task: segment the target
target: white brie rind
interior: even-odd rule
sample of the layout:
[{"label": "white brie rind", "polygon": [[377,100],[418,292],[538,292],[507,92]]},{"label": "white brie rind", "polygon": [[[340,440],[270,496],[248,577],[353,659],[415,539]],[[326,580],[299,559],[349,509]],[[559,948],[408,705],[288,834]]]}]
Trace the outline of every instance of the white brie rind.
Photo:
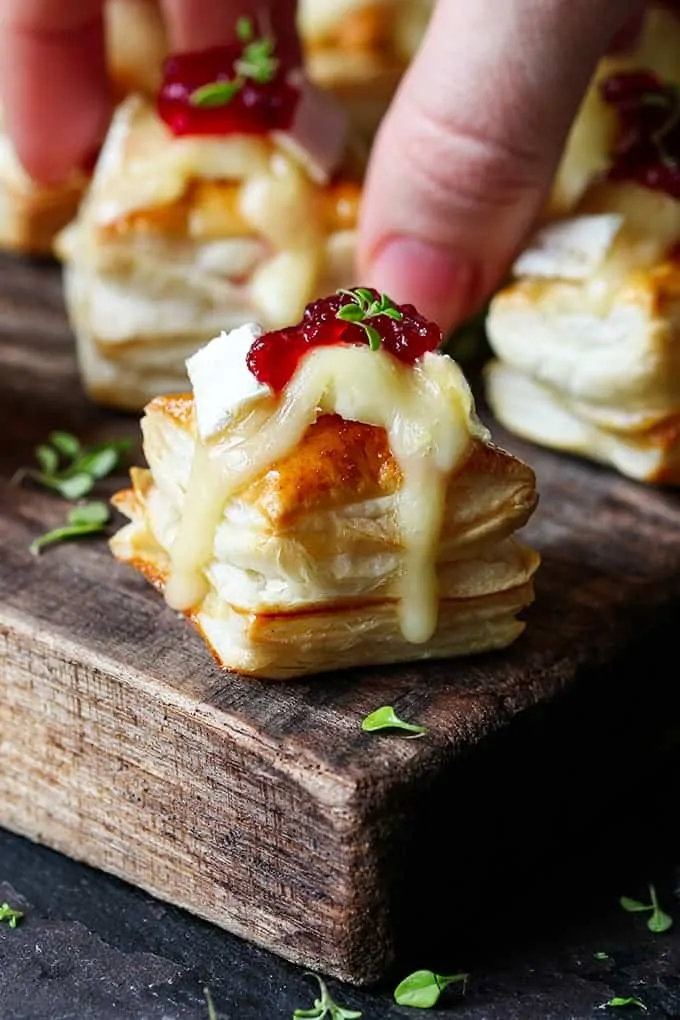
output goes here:
[{"label": "white brie rind", "polygon": [[76,219],[57,238],[55,250],[64,265],[64,290],[69,317],[74,330],[84,386],[95,402],[137,412],[157,394],[186,389],[185,359],[218,333],[254,320],[273,330],[299,318],[306,304],[320,295],[353,285],[356,212],[360,187],[356,170],[323,185],[318,178],[344,117],[321,139],[315,156],[309,145],[306,154],[317,163],[315,174],[274,136],[174,137],[143,96],[134,94],[117,107],[90,189]]},{"label": "white brie rind", "polygon": [[[478,420],[461,372],[444,356],[429,356],[443,365],[431,364],[428,386],[442,386],[438,407],[450,406],[456,427],[467,430],[456,441],[462,452],[445,483],[443,517],[432,554],[436,578],[437,616],[433,633],[425,642],[405,640],[399,606],[412,551],[400,523],[406,483],[382,428],[321,411],[298,443],[227,499],[220,511],[204,569],[208,592],[188,613],[222,666],[244,674],[270,679],[284,679],[355,666],[464,655],[505,647],[518,637],[525,625],[517,616],[533,599],[533,579],[540,557],[513,537],[533,513],[537,499],[534,474],[527,465],[494,446]],[[189,395],[157,398],[147,407],[142,423],[147,470],[132,469],[133,488],[118,494],[114,502],[130,521],[111,541],[113,555],[139,569],[160,591],[166,586],[181,525],[197,525],[184,517],[195,484],[196,420],[194,401]],[[418,405],[421,436],[411,438],[428,449],[427,410]],[[223,393],[224,403],[247,415],[242,396]],[[219,446],[236,441],[229,422],[219,436]],[[201,380],[198,395],[208,408],[213,398]]]}]

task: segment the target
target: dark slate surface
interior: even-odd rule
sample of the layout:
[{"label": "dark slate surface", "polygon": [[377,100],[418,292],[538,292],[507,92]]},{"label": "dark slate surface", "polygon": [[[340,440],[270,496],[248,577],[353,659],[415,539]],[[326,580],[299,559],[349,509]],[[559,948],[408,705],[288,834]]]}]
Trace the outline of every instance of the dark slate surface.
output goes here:
[{"label": "dark slate surface", "polygon": [[[652,1020],[680,1017],[680,903],[675,890],[680,849],[677,813],[680,761],[675,752],[662,758],[639,787],[612,799],[606,766],[591,778],[602,794],[601,822],[589,831],[565,833],[568,858],[555,857],[518,887],[512,875],[482,894],[475,924],[466,921],[468,938],[451,938],[456,918],[439,917],[439,958],[419,961],[449,971],[468,969],[472,975],[464,998],[457,987],[446,993],[438,1007],[425,1013],[393,1004],[392,984],[366,992],[328,982],[339,1003],[363,1011],[364,1020],[454,1016],[462,1020],[601,1020],[606,1016],[644,1016]],[[209,986],[220,1020],[289,1020],[295,1008],[312,1006],[315,984],[304,972],[172,907],[161,904],[133,888],[12,835],[0,831],[0,896],[27,913],[15,931],[0,923],[0,1019],[5,1020],[208,1020],[202,988]],[[648,880],[655,881],[663,906],[678,919],[669,933],[654,935],[646,929],[646,915],[625,914],[617,903],[621,893],[644,899]],[[649,1009],[604,1009],[601,1005],[614,996],[638,996]],[[414,896],[436,899],[439,889],[424,874]],[[599,961],[594,954],[604,952],[609,959]],[[442,817],[443,835],[451,820]]]}]

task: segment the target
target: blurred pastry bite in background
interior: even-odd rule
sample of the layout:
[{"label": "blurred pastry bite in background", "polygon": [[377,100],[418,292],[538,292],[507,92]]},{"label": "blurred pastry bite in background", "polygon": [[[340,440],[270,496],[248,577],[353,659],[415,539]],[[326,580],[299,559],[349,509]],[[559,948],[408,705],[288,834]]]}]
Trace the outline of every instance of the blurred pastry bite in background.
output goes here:
[{"label": "blurred pastry bite in background", "polygon": [[486,333],[496,358],[486,367],[487,395],[495,417],[513,432],[542,444],[602,462],[639,481],[678,485],[680,477],[680,21],[669,9],[652,9],[638,50],[615,62],[604,61],[573,129],[553,196],[553,210],[563,214],[544,223],[513,266],[514,281],[492,298]]},{"label": "blurred pastry bite in background", "polygon": [[[32,255],[50,255],[55,236],[73,217],[89,183],[91,167],[84,167],[73,172],[69,179],[54,186],[46,186],[33,181],[24,170],[4,129],[0,109],[0,248]],[[166,45],[165,34],[158,4],[153,0],[106,0],[104,7],[108,62],[112,92],[112,102],[116,102],[131,91],[152,92],[158,87]]]},{"label": "blurred pastry bite in background", "polygon": [[434,0],[299,0],[299,24],[309,76],[313,81],[333,92],[347,108],[354,124],[366,138],[372,138],[403,74],[416,52],[434,6]]},{"label": "blurred pastry bite in background", "polygon": [[612,152],[616,145],[620,130],[620,121],[614,106],[605,100],[601,87],[603,81],[617,73],[640,69],[650,71],[669,83],[680,85],[680,18],[667,3],[649,3],[640,35],[633,47],[607,56],[600,61],[570,132],[545,212],[546,218],[565,216],[574,210],[590,185],[609,172]]},{"label": "blurred pastry bite in background", "polygon": [[56,252],[63,261],[66,303],[75,334],[83,383],[93,399],[113,407],[139,411],[153,396],[185,386],[185,359],[218,331],[255,319],[271,330],[298,318],[308,302],[323,292],[353,284],[355,231],[366,153],[353,143],[346,112],[332,97],[310,84],[299,67],[286,67],[271,39],[259,36],[255,25],[241,20],[236,44],[168,58],[162,86],[156,101],[138,94],[128,97],[116,111],[89,190],[76,219],[57,237]]}]

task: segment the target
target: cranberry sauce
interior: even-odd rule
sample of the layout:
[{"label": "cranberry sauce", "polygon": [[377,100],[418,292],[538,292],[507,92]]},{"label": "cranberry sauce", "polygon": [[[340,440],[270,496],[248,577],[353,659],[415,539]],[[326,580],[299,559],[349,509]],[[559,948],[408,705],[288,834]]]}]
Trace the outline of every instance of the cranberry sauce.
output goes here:
[{"label": "cranberry sauce", "polygon": [[158,113],[176,136],[187,135],[260,134],[275,130],[285,130],[291,127],[300,92],[290,83],[289,74],[293,67],[285,63],[276,51],[272,39],[254,37],[253,28],[246,22],[239,41],[229,45],[174,55],[167,59],[164,66],[164,78],[157,102]]},{"label": "cranberry sauce", "polygon": [[613,164],[609,175],[612,180],[629,180],[648,188],[664,192],[680,201],[680,90],[672,83],[664,82],[649,71],[630,71],[612,75],[601,83],[600,89],[604,101],[616,109],[620,124],[619,138],[612,154]]},{"label": "cranberry sauce", "polygon": [[357,288],[352,291],[342,291],[309,304],[306,308],[301,322],[295,326],[268,333],[254,341],[246,360],[251,373],[262,383],[279,392],[285,387],[295,372],[301,359],[314,347],[339,345],[366,346],[384,349],[404,363],[411,364],[428,351],[432,351],[441,343],[442,333],[438,326],[422,317],[411,304],[396,306],[385,296],[372,289]]}]

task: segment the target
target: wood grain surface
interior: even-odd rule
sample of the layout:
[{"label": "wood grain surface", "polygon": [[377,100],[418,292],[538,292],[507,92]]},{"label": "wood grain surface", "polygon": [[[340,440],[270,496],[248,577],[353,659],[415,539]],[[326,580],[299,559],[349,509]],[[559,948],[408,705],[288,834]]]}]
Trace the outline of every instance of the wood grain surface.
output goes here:
[{"label": "wood grain surface", "polygon": [[[0,824],[136,884],[288,959],[361,985],[383,976],[407,941],[414,912],[428,911],[427,897],[413,895],[413,883],[422,875],[463,901],[475,893],[469,861],[492,861],[494,832],[506,825],[523,856],[519,808],[506,815],[518,742],[505,738],[533,719],[546,726],[541,710],[562,703],[574,727],[570,746],[577,752],[590,695],[647,635],[671,634],[680,604],[680,502],[677,495],[643,487],[593,466],[523,445],[494,428],[494,438],[536,467],[541,506],[524,535],[543,555],[526,633],[509,651],[470,659],[341,673],[289,684],[249,681],[217,670],[199,637],[131,570],[113,561],[102,539],[54,546],[35,559],[27,550],[32,538],[63,521],[67,507],[60,498],[34,487],[9,484],[16,469],[31,462],[33,447],[54,428],[73,430],[85,443],[138,432],[136,419],[98,410],[81,395],[56,267],[7,258],[0,265]],[[363,734],[362,716],[384,703],[429,728],[425,739]],[[494,824],[471,827],[463,815],[481,804]],[[532,803],[527,775],[544,776],[548,761],[526,763],[527,804]],[[493,744],[494,775],[475,765]],[[121,476],[99,487],[107,495],[122,482]],[[451,821],[460,838],[441,838]]]}]

